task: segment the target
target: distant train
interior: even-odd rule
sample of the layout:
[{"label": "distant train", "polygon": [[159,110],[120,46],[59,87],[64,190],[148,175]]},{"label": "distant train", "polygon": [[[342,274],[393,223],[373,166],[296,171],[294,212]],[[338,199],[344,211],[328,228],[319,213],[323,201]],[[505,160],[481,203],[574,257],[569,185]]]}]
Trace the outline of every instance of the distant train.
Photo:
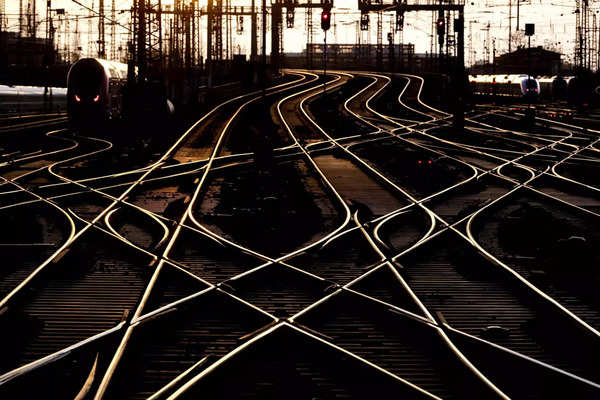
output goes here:
[{"label": "distant train", "polygon": [[540,85],[537,79],[523,75],[470,75],[469,80],[472,94],[482,96],[499,96],[507,98],[518,98],[531,101],[537,101],[540,95]]},{"label": "distant train", "polygon": [[123,93],[127,80],[127,65],[95,58],[83,58],[74,63],[69,70],[67,78],[67,112],[70,123],[76,127],[89,126],[119,117],[123,109]]},{"label": "distant train", "polygon": [[555,101],[561,100],[565,100],[568,95],[568,83],[572,80],[573,76],[562,76],[559,75],[555,76],[544,76],[537,79],[540,85],[540,94],[542,98]]},{"label": "distant train", "polygon": [[44,87],[20,86],[14,86],[0,85],[0,113],[33,112],[59,112],[64,111],[66,103],[66,89],[57,87],[49,87],[47,93]]},{"label": "distant train", "polygon": [[567,81],[567,94],[566,98],[568,103],[580,107],[588,107],[589,103],[593,98],[595,86],[593,79],[590,77],[586,77],[572,76]]},{"label": "distant train", "polygon": [[546,100],[559,101],[565,101],[570,104],[580,108],[584,108],[588,107],[590,103],[597,103],[600,96],[598,80],[591,76],[555,76],[553,77],[543,77],[539,79],[542,89],[543,98]]}]

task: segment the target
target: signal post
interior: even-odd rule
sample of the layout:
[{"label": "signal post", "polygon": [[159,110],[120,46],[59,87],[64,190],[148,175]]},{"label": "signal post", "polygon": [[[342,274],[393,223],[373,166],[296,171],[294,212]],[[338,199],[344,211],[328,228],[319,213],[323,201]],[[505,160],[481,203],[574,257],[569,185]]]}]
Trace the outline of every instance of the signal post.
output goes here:
[{"label": "signal post", "polygon": [[321,27],[324,32],[324,39],[323,62],[324,70],[323,75],[323,92],[326,93],[326,83],[327,61],[327,32],[330,28],[331,22],[331,5],[328,7],[324,8],[321,15]]}]

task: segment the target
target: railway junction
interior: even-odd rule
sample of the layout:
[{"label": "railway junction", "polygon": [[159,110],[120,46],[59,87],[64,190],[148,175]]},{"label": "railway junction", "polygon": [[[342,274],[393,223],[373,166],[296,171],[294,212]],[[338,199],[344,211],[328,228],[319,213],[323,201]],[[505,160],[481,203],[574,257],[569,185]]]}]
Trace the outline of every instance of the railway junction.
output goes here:
[{"label": "railway junction", "polygon": [[[362,54],[367,43],[359,42],[352,55],[347,45],[327,42],[336,9],[331,1],[275,2],[240,9],[228,2],[177,1],[167,7],[140,0],[132,1],[129,47],[123,56],[105,43],[104,23],[129,29],[116,16],[82,3],[98,22],[98,52],[62,65],[46,65],[42,84],[22,72],[17,83],[0,67],[0,399],[321,399],[600,399],[600,251],[600,90],[593,69],[592,6],[578,2],[576,64],[550,75],[537,71],[556,55],[540,48],[530,71],[515,72],[510,50],[499,65],[470,63],[469,5],[459,1],[358,1],[357,33],[375,16],[378,24],[374,56]],[[439,54],[419,59],[405,42],[394,48],[395,30],[384,56],[381,27],[384,13],[393,13],[395,27],[414,11],[432,16],[431,39]],[[310,40],[299,58],[283,49],[283,8],[288,28],[294,27],[293,10],[306,12]],[[234,59],[231,17],[247,16],[252,20],[250,60]],[[43,47],[31,22],[28,35],[22,6],[16,37]],[[61,14],[48,5],[46,40],[59,43],[52,28]],[[320,13],[323,47],[313,42],[312,12]],[[6,8],[0,2],[0,33],[7,33]],[[522,36],[531,39],[534,27],[522,24]],[[194,38],[205,21],[206,37]],[[267,61],[267,33],[272,43]]]},{"label": "railway junction", "polygon": [[148,153],[144,166],[120,160],[125,146],[56,126],[45,127],[59,118],[40,115],[14,125],[4,120],[1,206],[3,267],[0,287],[3,355],[0,389],[8,398],[33,396],[42,386],[55,398],[193,398],[204,395],[210,398],[370,398],[372,392],[400,393],[407,398],[595,398],[600,388],[597,362],[599,317],[597,296],[598,136],[596,115],[565,122],[539,116],[534,126],[523,126],[517,107],[479,107],[466,114],[464,132],[454,130],[450,114],[423,101],[426,81],[416,75],[331,71],[324,77],[311,71],[289,70],[265,93],[251,92],[224,100],[167,146]]}]

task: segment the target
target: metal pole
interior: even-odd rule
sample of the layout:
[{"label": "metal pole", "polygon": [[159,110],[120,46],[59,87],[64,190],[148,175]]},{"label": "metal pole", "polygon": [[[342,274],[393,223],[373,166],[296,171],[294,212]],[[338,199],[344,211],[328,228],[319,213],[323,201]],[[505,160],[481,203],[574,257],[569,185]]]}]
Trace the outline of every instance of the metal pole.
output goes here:
[{"label": "metal pole", "polygon": [[[110,58],[114,61],[119,61],[117,56],[116,43],[116,17],[115,0],[112,0],[111,5],[111,20],[110,24],[111,28],[110,32],[111,46],[111,56]],[[160,0],[159,1],[159,6],[160,4]]]},{"label": "metal pole", "polygon": [[191,71],[192,63],[191,40],[191,23],[190,18],[191,20],[190,5],[184,6],[182,12],[183,16],[183,20],[185,40],[185,66],[186,72],[188,76]]},{"label": "metal pole", "polygon": [[267,66],[266,57],[266,25],[267,15],[266,4],[266,0],[262,0],[262,38],[261,36],[262,44],[262,72],[261,70],[262,78],[262,90],[263,98],[266,94],[265,92],[266,86],[266,70]]},{"label": "metal pole", "polygon": [[509,26],[508,45],[508,52],[511,53],[512,47],[511,41],[512,37],[512,0],[509,0]]},{"label": "metal pole", "polygon": [[[158,24],[158,33],[159,51],[158,49],[159,54],[159,58],[160,68],[161,72],[162,72],[164,68],[163,51],[163,44],[162,21],[162,1],[158,0],[157,16]],[[114,4],[114,0],[113,0],[113,4]],[[114,23],[113,26],[114,28]]]},{"label": "metal pole", "polygon": [[[51,28],[52,23],[51,20],[51,8],[52,0],[47,0],[46,17],[46,41],[45,46],[46,58],[45,62],[49,63],[51,62],[50,58],[52,54],[53,46],[53,42],[51,42],[52,35]],[[44,91],[44,101],[47,98],[49,90],[48,74],[46,72]]]},{"label": "metal pole", "polygon": [[104,9],[104,0],[99,0],[99,10],[98,33],[98,57],[103,59],[106,58],[105,49],[105,32]]},{"label": "metal pole", "polygon": [[0,0],[0,32],[2,32],[5,30],[4,23],[6,17],[5,16],[5,0]]},{"label": "metal pole", "polygon": [[528,36],[528,80],[531,79],[531,63],[530,50],[531,36]]},{"label": "metal pole", "polygon": [[517,0],[517,16],[516,31],[519,31],[519,25],[520,9],[520,0]]},{"label": "metal pole", "polygon": [[[443,53],[444,35],[438,35],[438,71],[441,70],[443,58]],[[438,18],[435,23],[436,25],[436,30],[438,21],[443,21],[444,19],[444,12],[442,8],[440,8],[438,12]],[[441,5],[441,0],[440,3]]]},{"label": "metal pole", "polygon": [[137,54],[138,58],[137,62],[138,66],[138,81],[143,83],[146,78],[147,71],[146,64],[146,3],[145,5],[146,0],[138,0],[138,39]]},{"label": "metal pole", "polygon": [[[531,36],[527,36],[527,90],[529,90],[529,82],[531,79]],[[531,96],[527,96],[527,100],[528,108],[531,109]]]},{"label": "metal pole", "polygon": [[271,67],[274,73],[277,73],[279,70],[280,52],[279,54],[280,44],[280,40],[282,39],[279,35],[279,29],[282,22],[282,6],[280,0],[276,0],[276,1],[272,3],[271,10],[271,57],[270,61]]},{"label": "metal pole", "polygon": [[325,96],[326,90],[326,82],[327,62],[327,30],[325,30],[324,33],[324,41],[323,62],[324,67],[323,76],[323,93]]},{"label": "metal pole", "polygon": [[23,0],[19,0],[19,10],[18,25],[19,35],[17,36],[22,37],[23,35]]},{"label": "metal pole", "polygon": [[496,54],[495,43],[495,37],[492,41],[492,73],[495,74],[496,74],[496,67],[495,58]]},{"label": "metal pole", "polygon": [[212,89],[212,74],[213,70],[212,59],[212,40],[213,18],[213,0],[208,0],[207,7],[207,37],[206,56],[207,80],[207,87]]},{"label": "metal pole", "polygon": [[251,5],[251,48],[250,61],[255,62],[257,57],[257,17],[256,13],[255,0],[252,0]]},{"label": "metal pole", "polygon": [[464,108],[465,94],[466,90],[465,85],[464,44],[464,10],[462,7],[459,11],[458,23],[455,29],[457,34],[457,46],[458,44],[457,54],[456,85],[458,93],[458,97],[454,116],[454,128],[461,131],[464,129]]},{"label": "metal pole", "polygon": [[197,34],[198,54],[198,65],[201,71],[205,69],[203,61],[204,61],[202,53],[203,52],[202,39],[202,21],[201,17],[202,15],[201,10],[198,3],[196,3],[196,9],[197,11],[195,15],[197,28],[196,36]]},{"label": "metal pole", "polygon": [[33,0],[32,3],[32,18],[31,16],[32,22],[32,37],[35,38],[36,38],[37,34],[37,15],[36,4],[36,0]]}]

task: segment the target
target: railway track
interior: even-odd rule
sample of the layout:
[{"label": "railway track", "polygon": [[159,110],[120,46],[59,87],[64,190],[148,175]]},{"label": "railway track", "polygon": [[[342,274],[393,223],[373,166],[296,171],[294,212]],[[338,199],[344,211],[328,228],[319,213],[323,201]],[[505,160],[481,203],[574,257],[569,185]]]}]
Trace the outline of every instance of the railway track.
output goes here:
[{"label": "railway track", "polygon": [[[164,154],[144,167],[99,171],[113,156],[112,142],[102,139],[53,133],[39,151],[15,148],[1,167],[0,218],[16,228],[0,239],[0,247],[15,263],[4,274],[0,291],[0,321],[11,329],[2,332],[6,355],[0,363],[0,393],[15,397],[45,386],[53,398],[215,398],[367,398],[383,390],[411,398],[596,398],[600,389],[600,372],[594,358],[599,341],[594,272],[598,189],[592,172],[582,173],[598,161],[596,131],[551,119],[529,131],[498,122],[512,118],[487,109],[472,114],[464,133],[452,132],[448,114],[421,102],[423,80],[417,76],[333,71],[325,78],[308,71],[289,71],[288,78],[265,93],[251,92],[225,100],[180,136]],[[568,252],[579,251],[577,273],[545,258],[557,242]],[[561,236],[549,232],[558,225]]]}]

